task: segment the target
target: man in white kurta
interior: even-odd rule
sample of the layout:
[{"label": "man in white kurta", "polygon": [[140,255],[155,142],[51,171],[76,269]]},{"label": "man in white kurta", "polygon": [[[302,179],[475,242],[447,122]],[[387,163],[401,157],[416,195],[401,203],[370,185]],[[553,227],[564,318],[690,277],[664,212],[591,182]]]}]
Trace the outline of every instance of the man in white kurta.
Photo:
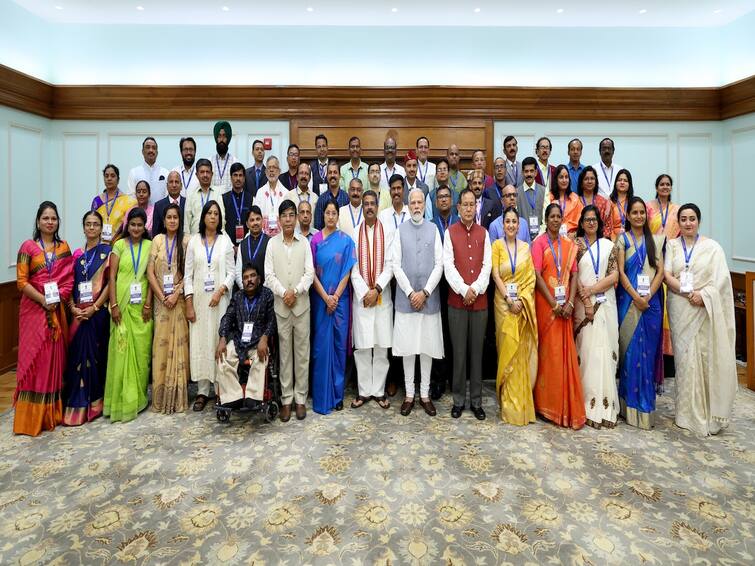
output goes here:
[{"label": "man in white kurta", "polygon": [[409,196],[410,221],[401,225],[395,233],[390,248],[390,254],[397,285],[393,341],[393,355],[403,357],[406,396],[400,412],[405,416],[409,415],[414,406],[415,389],[414,384],[415,355],[419,355],[421,372],[420,389],[420,404],[428,415],[434,416],[436,411],[429,396],[430,376],[433,358],[440,359],[444,354],[439,292],[438,287],[443,271],[443,249],[440,236],[434,224],[424,219],[425,194],[421,189],[413,189]]},{"label": "man in white kurta", "polygon": [[364,220],[352,234],[356,247],[358,260],[350,272],[353,292],[352,325],[355,364],[357,369],[358,395],[351,407],[355,408],[374,397],[383,408],[388,408],[388,402],[385,398],[385,383],[389,367],[388,350],[391,346],[393,329],[393,306],[389,284],[392,278],[392,266],[386,255],[390,246],[390,242],[382,225],[377,218],[378,198],[374,191],[369,190],[363,195],[362,204]]}]

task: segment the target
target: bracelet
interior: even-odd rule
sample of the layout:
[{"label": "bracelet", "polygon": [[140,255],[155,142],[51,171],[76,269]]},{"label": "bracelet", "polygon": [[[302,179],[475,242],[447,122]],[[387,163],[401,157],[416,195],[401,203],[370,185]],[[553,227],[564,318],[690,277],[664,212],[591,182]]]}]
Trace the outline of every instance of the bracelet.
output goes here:
[{"label": "bracelet", "polygon": [[111,310],[118,307],[118,305],[116,302],[115,304],[111,304],[110,306]]},{"label": "bracelet", "polygon": [[572,308],[574,308],[574,303],[572,301],[568,301],[567,304]]},{"label": "bracelet", "polygon": [[149,302],[145,302],[144,307],[145,309],[150,310],[152,308],[150,303]]}]

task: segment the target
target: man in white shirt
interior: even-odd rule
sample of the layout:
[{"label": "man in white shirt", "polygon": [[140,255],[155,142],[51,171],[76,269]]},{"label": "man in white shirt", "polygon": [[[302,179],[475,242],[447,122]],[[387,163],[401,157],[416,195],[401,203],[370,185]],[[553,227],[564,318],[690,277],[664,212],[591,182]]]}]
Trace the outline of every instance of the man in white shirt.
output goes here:
[{"label": "man in white shirt", "polygon": [[258,206],[262,212],[263,222],[263,230],[268,236],[272,238],[280,232],[280,227],[278,221],[278,212],[280,204],[285,200],[287,191],[279,181],[280,167],[277,157],[273,156],[268,156],[266,163],[266,170],[268,182],[259,189],[254,199],[254,204]]},{"label": "man in white shirt", "polygon": [[309,202],[313,210],[317,203],[319,196],[311,190],[311,169],[309,163],[299,163],[297,174],[297,185],[294,189],[290,190],[286,193],[286,198],[294,203],[298,206],[302,202]]},{"label": "man in white shirt", "polygon": [[340,189],[346,191],[352,178],[358,178],[362,181],[362,185],[365,186],[369,184],[368,175],[368,165],[361,160],[361,144],[360,139],[356,136],[352,136],[349,141],[349,152],[351,159],[340,168]]},{"label": "man in white shirt", "polygon": [[225,212],[224,205],[220,188],[212,186],[211,182],[213,175],[212,163],[206,159],[198,159],[196,165],[196,173],[199,180],[200,186],[187,196],[184,212],[184,231],[188,234],[195,234],[199,232],[199,225],[203,208],[211,199],[218,203],[221,212],[220,227],[224,226],[225,220]]},{"label": "man in white shirt", "polygon": [[150,187],[150,204],[153,204],[159,200],[163,199],[167,194],[166,183],[168,174],[168,170],[158,165],[156,161],[158,154],[158,147],[154,137],[149,136],[144,139],[142,146],[142,152],[144,163],[130,170],[128,178],[128,184],[129,194],[134,195],[136,186],[139,181],[146,180]]},{"label": "man in white shirt", "polygon": [[363,186],[360,179],[356,178],[350,181],[348,191],[349,199],[349,203],[339,208],[339,223],[338,228],[347,235],[352,236],[362,221],[362,198]]},{"label": "man in white shirt", "polygon": [[230,170],[230,166],[238,160],[229,152],[229,145],[232,138],[232,129],[228,121],[219,121],[214,125],[213,132],[216,145],[216,154],[213,161],[214,168],[212,182],[213,186],[219,187],[222,193],[230,191],[232,187]]},{"label": "man in white shirt", "polygon": [[517,160],[518,146],[517,139],[512,135],[508,135],[504,138],[503,149],[505,157],[506,173],[505,183],[513,185],[515,187],[519,186],[523,181],[521,163]]},{"label": "man in white shirt", "polygon": [[379,219],[387,234],[391,234],[404,222],[409,219],[409,212],[407,207],[404,203],[403,195],[404,191],[404,178],[398,174],[394,174],[390,179],[390,186],[389,191],[391,198],[391,206],[385,209],[379,213]]},{"label": "man in white shirt", "polygon": [[199,186],[199,181],[195,171],[196,143],[193,137],[183,137],[179,143],[179,147],[182,161],[182,165],[177,166],[171,170],[180,173],[181,185],[181,195],[185,197],[191,192],[194,192]]},{"label": "man in white shirt", "polygon": [[623,167],[617,164],[612,160],[615,152],[615,146],[613,140],[609,138],[604,138],[600,143],[599,148],[599,152],[601,160],[593,166],[598,175],[599,194],[608,199],[613,190],[615,179],[617,174]]},{"label": "man in white shirt", "polygon": [[435,187],[435,183],[436,165],[428,161],[429,153],[429,139],[424,136],[420,136],[416,141],[416,146],[418,159],[417,168],[417,175],[420,181],[426,185],[431,192]]},{"label": "man in white shirt", "polygon": [[[406,173],[404,168],[400,165],[396,163],[397,149],[397,144],[394,138],[388,136],[384,143],[384,163],[380,165],[380,188],[389,191],[390,179],[394,174],[398,174],[405,178]],[[387,200],[390,202],[390,195]]]}]

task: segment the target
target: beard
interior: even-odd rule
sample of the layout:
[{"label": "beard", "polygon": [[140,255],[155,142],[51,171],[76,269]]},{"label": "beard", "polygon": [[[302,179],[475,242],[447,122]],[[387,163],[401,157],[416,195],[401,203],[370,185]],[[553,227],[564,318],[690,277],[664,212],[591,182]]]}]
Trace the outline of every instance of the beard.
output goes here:
[{"label": "beard", "polygon": [[422,211],[416,211],[411,213],[411,218],[414,223],[417,224],[421,223],[424,217],[424,212]]},{"label": "beard", "polygon": [[187,158],[183,158],[183,163],[186,168],[190,168],[194,163],[195,161],[195,157],[191,157]]},{"label": "beard", "polygon": [[226,142],[217,142],[216,145],[216,149],[217,153],[221,156],[225,156],[228,151],[228,146]]}]

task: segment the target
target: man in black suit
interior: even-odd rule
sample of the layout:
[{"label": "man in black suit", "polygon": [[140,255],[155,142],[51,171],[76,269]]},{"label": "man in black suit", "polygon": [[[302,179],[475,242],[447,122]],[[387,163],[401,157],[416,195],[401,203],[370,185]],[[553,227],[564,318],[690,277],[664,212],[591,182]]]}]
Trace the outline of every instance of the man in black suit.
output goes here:
[{"label": "man in black suit", "polygon": [[318,134],[315,139],[315,146],[318,158],[311,162],[311,187],[314,193],[318,195],[324,194],[328,190],[327,177],[328,155],[328,142],[327,137],[323,134]]},{"label": "man in black suit", "polygon": [[264,144],[260,139],[255,139],[252,148],[252,154],[254,161],[254,165],[245,171],[245,187],[254,199],[259,188],[263,186],[267,183],[266,168],[264,164]]},{"label": "man in black suit", "polygon": [[226,212],[224,230],[231,239],[237,247],[246,234],[247,230],[245,225],[246,213],[251,209],[253,198],[250,191],[245,188],[246,173],[243,164],[237,162],[231,165],[230,173],[232,186],[232,190],[222,195],[223,203]]},{"label": "man in black suit", "polygon": [[287,157],[288,171],[280,174],[279,179],[280,183],[288,190],[292,190],[296,188],[298,184],[298,169],[300,161],[300,147],[296,144],[290,144],[287,151]]},{"label": "man in black suit", "polygon": [[178,171],[171,171],[168,175],[166,185],[168,196],[160,200],[155,203],[153,212],[152,237],[164,231],[164,224],[163,219],[165,211],[169,204],[176,203],[181,208],[179,230],[183,230],[184,209],[186,200],[181,194],[182,184],[181,177]]},{"label": "man in black suit", "polygon": [[475,221],[481,225],[487,230],[492,222],[502,214],[502,210],[500,201],[496,199],[483,197],[484,177],[484,171],[480,170],[473,170],[469,175],[468,181],[469,187],[475,195],[476,199],[476,212]]}]

